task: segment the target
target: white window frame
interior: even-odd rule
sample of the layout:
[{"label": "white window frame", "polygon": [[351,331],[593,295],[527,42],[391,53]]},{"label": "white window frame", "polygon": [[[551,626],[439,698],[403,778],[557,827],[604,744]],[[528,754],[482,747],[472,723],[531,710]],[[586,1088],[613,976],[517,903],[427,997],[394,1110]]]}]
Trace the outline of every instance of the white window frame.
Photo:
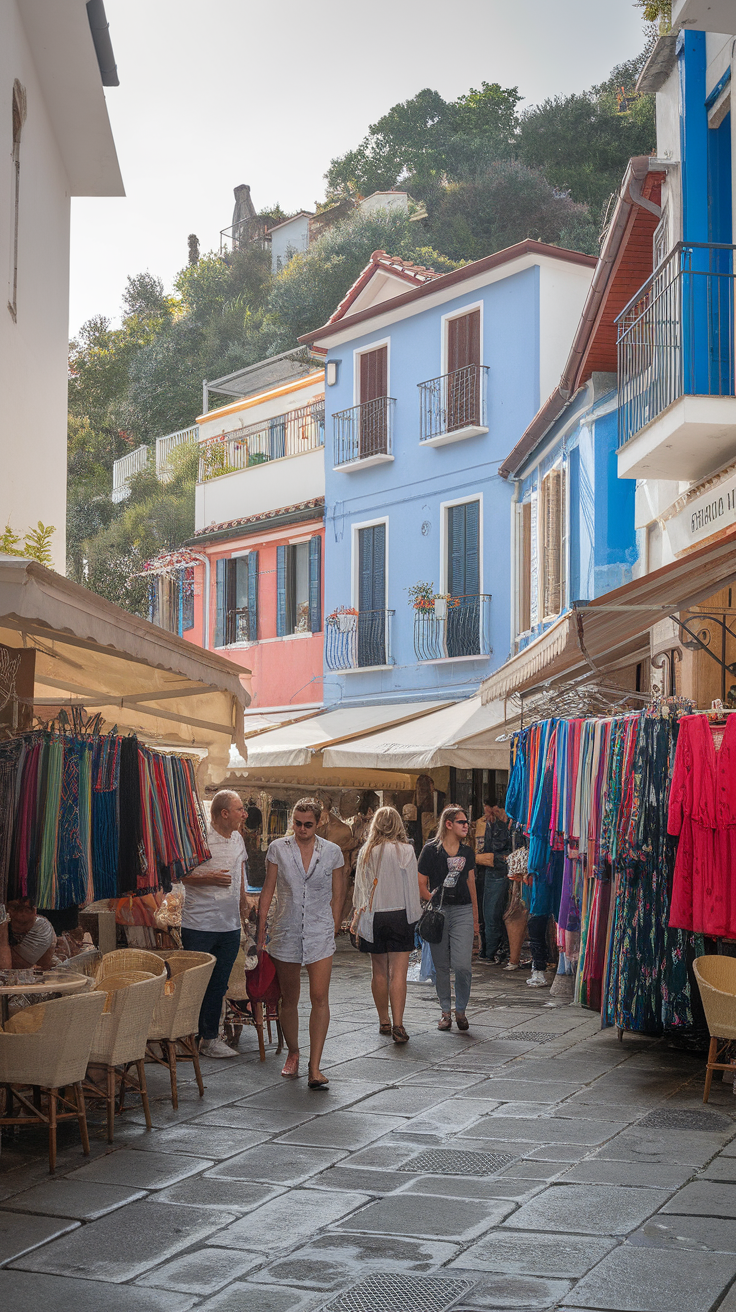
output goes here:
[{"label": "white window frame", "polygon": [[448,342],[449,336],[448,327],[451,320],[459,319],[476,310],[480,310],[480,363],[482,364],[484,357],[484,302],[482,300],[465,305],[446,314],[441,316],[441,360],[440,377],[448,374],[448,361],[449,357]]},{"label": "white window frame", "polygon": [[479,503],[479,595],[484,595],[484,535],[483,492],[474,495],[461,497],[440,503],[440,538],[439,545],[440,557],[439,580],[439,592],[443,594],[448,592],[448,568],[447,555],[448,533],[448,510],[453,507],[474,502]]},{"label": "white window frame", "polygon": [[387,350],[387,397],[391,395],[390,379],[391,361],[391,337],[386,337],[361,346],[353,351],[353,406],[361,405],[360,388],[360,358],[364,355],[385,346]]},{"label": "white window frame", "polygon": [[[568,490],[567,463],[563,452],[550,466],[543,475],[539,472],[538,479],[537,525],[537,622],[547,625],[564,613],[566,606],[566,595],[569,564],[567,556],[569,545],[569,526],[567,516]],[[560,472],[560,581],[559,585],[560,597],[560,609],[553,613],[542,613],[545,599],[545,580],[547,563],[544,547],[544,482],[555,470]]]},{"label": "white window frame", "polygon": [[385,578],[384,599],[384,610],[388,611],[389,579],[389,516],[382,516],[370,520],[357,522],[352,524],[351,543],[351,599],[350,604],[353,609],[359,609],[359,530],[377,526],[381,524],[385,524],[385,548],[384,571]]}]

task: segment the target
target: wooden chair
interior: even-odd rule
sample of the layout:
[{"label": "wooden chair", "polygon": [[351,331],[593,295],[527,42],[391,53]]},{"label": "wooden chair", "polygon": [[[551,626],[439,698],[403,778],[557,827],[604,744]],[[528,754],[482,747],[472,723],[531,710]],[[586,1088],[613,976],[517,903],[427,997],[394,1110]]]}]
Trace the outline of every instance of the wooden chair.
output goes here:
[{"label": "wooden chair", "polygon": [[[53,1000],[25,1008],[8,1022],[6,1030],[0,1034],[0,1084],[5,1085],[5,1106],[0,1125],[17,1125],[40,1124],[48,1127],[49,1143],[49,1172],[55,1171],[57,1146],[57,1125],[60,1120],[78,1120],[84,1156],[90,1154],[83,1086],[90,1053],[105,1000],[102,993],[88,992],[71,997]],[[20,1115],[14,1116],[14,1101],[18,1102]],[[38,1022],[38,1028],[29,1032],[28,1026]],[[74,1089],[74,1102],[68,1095]],[[22,1024],[26,1032],[17,1032]]]},{"label": "wooden chair", "polygon": [[[109,1008],[100,1015],[89,1057],[89,1065],[84,1086],[85,1094],[93,1100],[104,1100],[107,1111],[107,1141],[113,1143],[116,1093],[119,1085],[118,1112],[123,1111],[126,1089],[130,1089],[140,1096],[148,1129],[152,1129],[145,1074],[146,1045],[155,1008],[162,995],[166,981],[165,967],[153,954],[133,953],[138,956],[149,956],[162,967],[162,973],[119,988],[116,983],[114,992],[107,994],[103,978],[97,985],[97,995],[109,1001]],[[136,1069],[137,1080],[130,1070],[133,1065]],[[113,953],[108,956],[121,956],[126,954]]]},{"label": "wooden chair", "polygon": [[208,953],[179,950],[166,952],[165,959],[171,975],[156,1006],[148,1033],[147,1056],[168,1068],[170,1073],[172,1106],[178,1109],[177,1060],[192,1060],[200,1098],[204,1092],[199,1061],[197,1034],[202,1001],[215,964],[215,957]]},{"label": "wooden chair", "polygon": [[703,1102],[708,1102],[714,1070],[736,1070],[736,1061],[720,1061],[729,1042],[736,1041],[736,958],[725,956],[710,955],[697,958],[693,966],[710,1034],[710,1040],[703,1098]]}]

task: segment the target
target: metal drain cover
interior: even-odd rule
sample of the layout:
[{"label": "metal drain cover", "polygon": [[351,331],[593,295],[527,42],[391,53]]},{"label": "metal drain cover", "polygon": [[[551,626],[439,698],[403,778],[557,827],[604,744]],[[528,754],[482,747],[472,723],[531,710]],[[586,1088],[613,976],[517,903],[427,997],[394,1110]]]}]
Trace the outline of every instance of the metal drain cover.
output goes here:
[{"label": "metal drain cover", "polygon": [[694,1131],[718,1131],[730,1129],[734,1126],[730,1118],[715,1112],[693,1110],[663,1109],[655,1109],[637,1123],[637,1127],[648,1128],[673,1128]]},{"label": "metal drain cover", "polygon": [[511,1164],[517,1157],[499,1152],[486,1153],[448,1149],[428,1149],[396,1168],[402,1172],[443,1175],[480,1177],[492,1174]]},{"label": "metal drain cover", "polygon": [[560,1036],[544,1032],[530,1031],[509,1031],[504,1034],[504,1039],[515,1041],[519,1040],[525,1042],[544,1043]]},{"label": "metal drain cover", "polygon": [[340,1295],[327,1305],[327,1312],[444,1312],[473,1288],[475,1282],[461,1279],[449,1279],[427,1276],[376,1273],[368,1276],[351,1289]]}]

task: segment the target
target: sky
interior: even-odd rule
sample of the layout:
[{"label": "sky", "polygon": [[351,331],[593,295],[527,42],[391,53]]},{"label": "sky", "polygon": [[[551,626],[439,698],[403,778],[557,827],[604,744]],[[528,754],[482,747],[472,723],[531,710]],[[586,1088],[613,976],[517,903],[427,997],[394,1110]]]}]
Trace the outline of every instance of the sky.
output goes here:
[{"label": "sky", "polygon": [[233,187],[248,182],[257,209],[279,202],[286,212],[312,208],[324,195],[324,174],[331,159],[358,144],[371,124],[394,104],[429,86],[450,100],[484,81],[518,87],[526,106],[603,81],[613,66],[636,55],[644,43],[641,13],[630,0],[391,0],[322,0],[314,6],[295,0],[105,0],[121,85],[105,92],[126,191],[126,198],[77,198],[72,203],[70,332],[74,334],[85,320],[99,313],[118,323],[126,276],[148,270],[162,279],[168,292],[187,259],[187,235],[196,232],[203,252],[219,247],[219,232],[232,222]]}]

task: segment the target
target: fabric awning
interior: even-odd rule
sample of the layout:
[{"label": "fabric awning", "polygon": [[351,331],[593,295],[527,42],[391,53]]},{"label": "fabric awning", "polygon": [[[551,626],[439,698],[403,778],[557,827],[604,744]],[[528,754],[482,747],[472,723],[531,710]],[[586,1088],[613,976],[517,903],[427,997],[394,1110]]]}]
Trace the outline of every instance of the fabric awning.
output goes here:
[{"label": "fabric awning", "polygon": [[631,656],[634,660],[643,636],[658,621],[706,601],[714,592],[736,581],[736,531],[735,527],[719,539],[588,603],[576,603],[572,611],[560,617],[541,635],[482,683],[480,692],[483,703],[487,704],[558,678],[586,671],[605,673],[607,669]]},{"label": "fabric awning", "polygon": [[413,702],[388,705],[331,709],[248,739],[243,754],[249,768],[272,769],[281,767],[290,768],[308,765],[316,754],[342,741],[427,716],[446,703]]},{"label": "fabric awning", "polygon": [[[39,718],[51,718],[59,707],[82,707],[90,713],[101,713],[103,729],[134,730],[145,742],[183,752],[189,751],[201,757],[200,779],[216,784],[227,770],[231,742],[243,744],[243,712],[249,701],[249,671],[119,608],[85,588],[33,562],[0,555],[0,642],[11,648],[35,650],[34,707]],[[0,695],[3,691],[3,672],[0,668]]]},{"label": "fabric awning", "polygon": [[430,715],[325,749],[323,759],[325,767],[407,770],[418,771],[447,766],[459,768],[509,768],[509,743],[497,742],[499,735],[508,729],[503,702],[483,706],[478,695],[467,700],[436,710]]}]

